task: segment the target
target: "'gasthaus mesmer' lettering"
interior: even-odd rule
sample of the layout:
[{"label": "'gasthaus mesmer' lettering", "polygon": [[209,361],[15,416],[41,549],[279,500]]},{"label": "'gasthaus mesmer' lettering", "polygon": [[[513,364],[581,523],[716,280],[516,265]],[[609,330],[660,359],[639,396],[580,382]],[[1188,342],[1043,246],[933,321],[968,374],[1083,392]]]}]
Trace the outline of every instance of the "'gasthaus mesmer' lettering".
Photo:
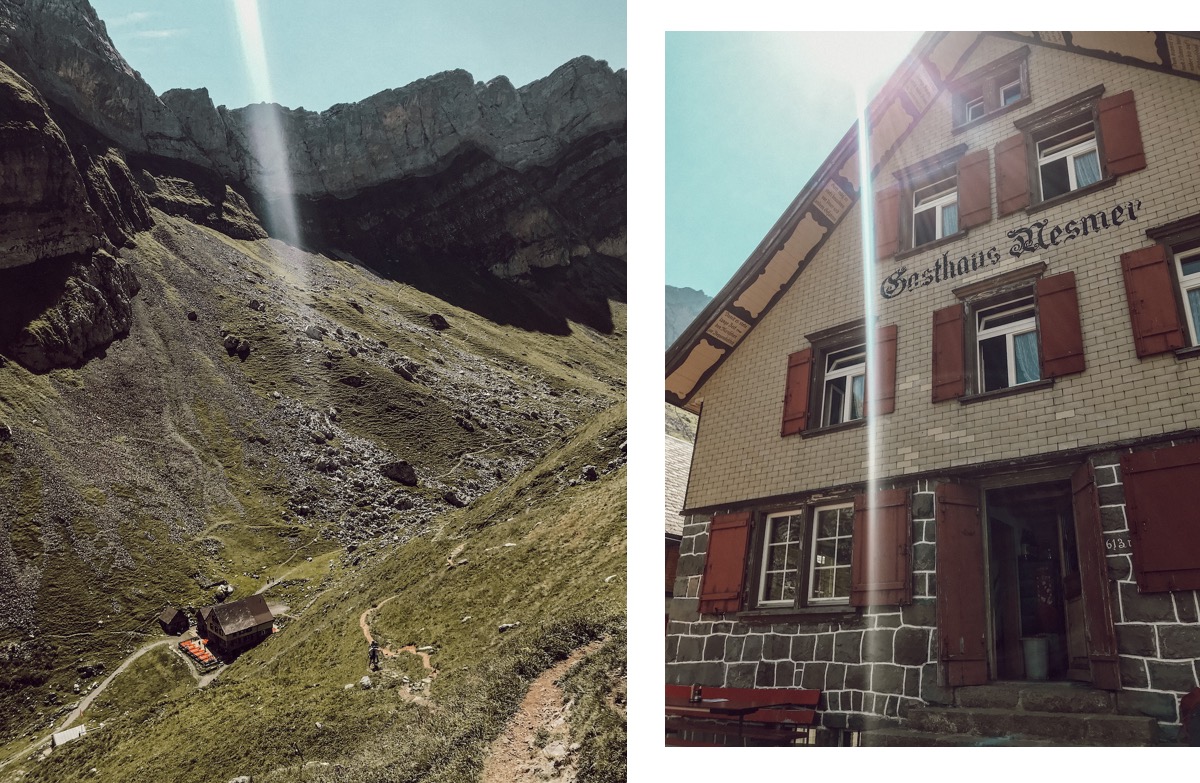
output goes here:
[{"label": "'gasthaus mesmer' lettering", "polygon": [[[1023,254],[1047,250],[1077,238],[1120,226],[1127,221],[1135,221],[1142,204],[1138,198],[1105,210],[1067,221],[1065,224],[1050,226],[1049,220],[1042,220],[1008,231],[1006,235],[1013,243],[1008,250],[1008,255],[1017,259]],[[950,259],[947,251],[929,267],[923,270],[910,272],[906,266],[900,267],[882,281],[880,292],[884,299],[891,299],[907,291],[965,276],[980,269],[995,266],[1004,258],[996,245],[985,250],[974,252],[956,259]]]}]

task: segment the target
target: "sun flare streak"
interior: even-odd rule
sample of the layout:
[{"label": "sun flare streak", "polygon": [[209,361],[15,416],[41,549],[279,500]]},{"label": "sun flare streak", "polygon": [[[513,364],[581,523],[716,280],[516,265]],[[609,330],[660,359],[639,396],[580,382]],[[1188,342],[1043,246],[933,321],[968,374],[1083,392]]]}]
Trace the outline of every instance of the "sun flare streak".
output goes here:
[{"label": "sun flare streak", "polygon": [[263,197],[269,233],[293,246],[300,246],[300,235],[288,157],[288,145],[282,122],[282,109],[273,104],[269,71],[257,0],[235,0],[235,9],[245,64],[256,96],[265,102],[247,107],[251,147],[258,166],[251,174],[253,185]]},{"label": "sun flare streak", "polygon": [[[861,83],[854,86],[857,115],[858,156],[860,188],[861,242],[865,348],[867,369],[866,380],[868,406],[879,399],[878,391],[879,381],[877,343],[877,318],[874,293],[876,284],[875,275],[875,250],[872,176],[871,172],[870,129],[868,122],[869,106],[865,88]],[[867,436],[867,449],[866,526],[868,530],[876,529],[876,509],[878,482],[878,415],[868,407],[866,420]],[[866,560],[867,578],[870,583],[877,582],[876,575],[872,571],[877,570],[882,553],[874,550],[879,536],[869,535],[867,539],[868,550]],[[867,531],[856,531],[856,535],[863,535]]]}]

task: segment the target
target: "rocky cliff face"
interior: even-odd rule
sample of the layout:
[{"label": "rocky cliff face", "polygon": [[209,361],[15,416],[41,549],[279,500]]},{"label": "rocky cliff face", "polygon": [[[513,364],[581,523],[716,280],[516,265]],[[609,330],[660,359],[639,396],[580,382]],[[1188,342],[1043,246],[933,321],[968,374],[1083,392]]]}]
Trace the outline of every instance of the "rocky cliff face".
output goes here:
[{"label": "rocky cliff face", "polygon": [[[246,240],[276,234],[315,249],[328,249],[487,315],[533,328],[563,331],[572,319],[605,328],[607,300],[624,300],[625,212],[625,73],[586,57],[565,64],[546,77],[518,89],[503,77],[481,84],[464,71],[447,72],[319,113],[264,104],[232,110],[215,106],[205,90],[174,89],[158,97],[115,49],[102,22],[85,0],[0,0],[0,207],[10,216],[0,227],[0,270],[105,249],[112,253],[154,223],[153,207]],[[288,237],[270,218],[283,201],[296,201],[301,235]],[[282,129],[284,154],[268,154],[254,139],[270,126]],[[496,309],[495,284],[512,307]]]},{"label": "rocky cliff face", "polygon": [[287,170],[296,194],[345,196],[370,186],[427,170],[469,142],[505,165],[520,169],[549,162],[574,143],[594,133],[625,127],[626,74],[585,56],[570,61],[546,77],[517,89],[504,76],[482,84],[462,69],[438,74],[351,104],[338,104],[321,113],[263,104],[232,110],[214,105],[205,89],[172,89],[158,97],[114,48],[105,28],[86,0],[0,0],[0,58],[28,77],[49,100],[62,105],[127,150],[183,160],[216,171],[229,180],[249,185],[267,164],[259,159],[250,140],[255,126],[274,113],[288,138]]}]

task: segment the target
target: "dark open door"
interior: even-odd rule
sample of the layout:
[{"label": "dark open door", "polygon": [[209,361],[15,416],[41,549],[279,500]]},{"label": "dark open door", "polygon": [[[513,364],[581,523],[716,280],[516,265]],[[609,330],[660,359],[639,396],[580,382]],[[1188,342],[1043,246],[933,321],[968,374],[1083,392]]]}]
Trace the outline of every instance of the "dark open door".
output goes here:
[{"label": "dark open door", "polygon": [[983,537],[978,488],[969,485],[941,484],[936,489],[937,585],[937,612],[940,685],[952,686],[984,684],[987,680],[986,616]]},{"label": "dark open door", "polygon": [[1120,690],[1119,664],[1109,589],[1104,540],[1101,526],[1097,493],[1091,464],[1086,462],[1072,475],[1072,495],[1086,642],[1091,672],[1091,680],[1094,686],[1111,690]]}]

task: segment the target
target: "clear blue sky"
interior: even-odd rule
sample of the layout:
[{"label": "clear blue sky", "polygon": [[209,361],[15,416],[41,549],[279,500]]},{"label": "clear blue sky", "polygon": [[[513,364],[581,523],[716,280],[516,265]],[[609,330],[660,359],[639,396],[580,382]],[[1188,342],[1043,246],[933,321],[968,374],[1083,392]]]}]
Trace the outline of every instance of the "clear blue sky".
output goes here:
[{"label": "clear blue sky", "polygon": [[920,37],[920,33],[764,33],[666,32],[666,282],[673,286],[697,288],[713,297],[743,263],[856,119],[853,83],[864,84],[871,98]]},{"label": "clear blue sky", "polygon": [[[321,111],[336,103],[352,102],[442,71],[463,68],[483,82],[504,74],[518,87],[549,74],[554,68],[581,54],[605,60],[615,69],[626,67],[625,3],[594,0],[454,0],[450,2],[402,2],[388,0],[258,0],[274,101],[286,106]],[[232,0],[90,0],[122,55],[158,93],[177,87],[207,87],[215,103],[237,108],[266,98],[255,93],[246,75]]]}]

